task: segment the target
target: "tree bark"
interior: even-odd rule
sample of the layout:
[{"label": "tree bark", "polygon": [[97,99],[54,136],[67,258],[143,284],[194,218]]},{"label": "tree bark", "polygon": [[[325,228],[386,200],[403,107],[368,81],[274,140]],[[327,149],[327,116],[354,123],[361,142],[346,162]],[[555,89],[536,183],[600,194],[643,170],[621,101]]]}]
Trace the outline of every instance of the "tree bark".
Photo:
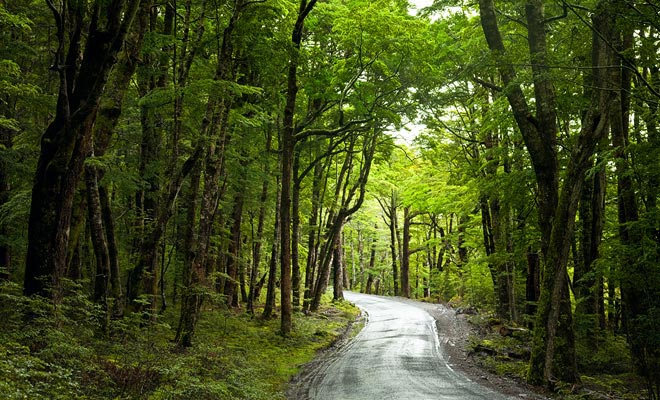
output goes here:
[{"label": "tree bark", "polygon": [[402,240],[401,263],[401,294],[403,297],[410,298],[410,286],[409,282],[410,264],[410,257],[412,253],[410,247],[411,234],[410,229],[414,218],[420,214],[418,213],[411,213],[409,207],[404,207],[403,236]]},{"label": "tree bark", "polygon": [[[83,163],[91,148],[92,131],[106,83],[139,7],[141,0],[133,0],[126,2],[115,2],[101,10],[105,15],[91,14],[88,26],[84,26],[85,6],[81,3],[65,1],[66,9],[51,7],[57,26],[58,47],[53,67],[59,74],[59,92],[55,116],[42,137],[40,154],[33,187],[28,230],[28,245],[23,293],[27,295],[38,295],[52,297],[56,302],[60,300],[60,281],[66,269],[67,254],[74,194],[83,169]],[[83,49],[83,32],[86,39]]]},{"label": "tree bark", "polygon": [[227,262],[227,278],[225,282],[224,293],[228,305],[235,307],[239,306],[238,297],[238,290],[240,264],[241,234],[241,228],[244,198],[242,192],[238,191],[234,199],[234,204],[232,212],[232,224],[230,232],[230,238]]},{"label": "tree bark", "polygon": [[[366,283],[365,294],[372,294],[372,283],[373,285],[375,271],[374,271],[376,259],[376,242],[377,240],[375,236],[372,239],[370,248],[370,255],[367,273],[368,275]],[[377,226],[375,225],[373,230],[377,230]]]},{"label": "tree bark", "polygon": [[[583,118],[581,130],[571,154],[563,186],[560,194],[558,179],[559,174],[556,144],[557,131],[555,98],[547,58],[546,25],[542,0],[529,0],[525,8],[535,101],[535,116],[532,115],[521,87],[516,81],[516,72],[512,63],[502,60],[498,68],[503,81],[507,86],[506,95],[531,158],[537,180],[542,253],[544,257],[544,268],[528,380],[533,383],[551,386],[556,380],[575,382],[579,380],[576,367],[572,316],[566,268],[575,219],[577,202],[589,160],[598,142],[606,130],[607,115],[603,112],[607,107],[607,97],[604,90],[594,91],[589,109]],[[498,27],[493,0],[480,0],[481,24],[491,51],[501,58],[507,53]],[[608,65],[600,53],[595,68]],[[594,49],[602,53],[598,38],[594,35]]]},{"label": "tree bark", "polygon": [[266,302],[262,314],[263,319],[270,319],[275,309],[275,296],[277,273],[278,248],[280,247],[280,238],[281,220],[280,212],[281,208],[280,204],[281,198],[281,185],[279,185],[279,178],[278,176],[277,187],[275,214],[275,218],[273,234],[273,240],[271,248],[271,255],[269,264],[267,288]]},{"label": "tree bark", "polygon": [[93,168],[85,167],[85,175],[87,199],[88,221],[90,228],[92,243],[96,257],[96,271],[94,277],[94,290],[93,297],[94,301],[102,305],[106,311],[108,306],[107,302],[110,273],[110,259],[108,245],[104,228],[103,223],[101,202],[99,194],[97,173]]},{"label": "tree bark", "polygon": [[280,231],[281,237],[280,241],[281,247],[280,255],[281,269],[281,324],[280,328],[282,335],[288,336],[292,329],[292,314],[291,249],[291,195],[293,179],[293,162],[296,143],[294,118],[296,109],[296,100],[298,91],[297,80],[297,71],[305,19],[316,4],[316,0],[300,0],[298,16],[294,26],[291,39],[293,46],[290,56],[288,70],[286,102],[283,119],[281,171],[282,184],[281,189],[280,220],[281,226]]},{"label": "tree bark", "polygon": [[390,237],[390,250],[393,282],[394,296],[399,296],[399,273],[397,252],[397,231],[398,227],[397,218],[398,201],[396,191],[392,189],[389,202],[385,201],[382,202],[378,200],[385,215],[384,222],[389,229]]},{"label": "tree bark", "polygon": [[300,160],[300,149],[296,149],[294,156],[292,173],[293,177],[292,200],[292,215],[291,228],[292,232],[291,245],[292,271],[292,306],[294,311],[299,310],[301,305],[300,300],[301,278],[299,254],[300,230],[300,209],[301,181],[302,177],[299,176]]},{"label": "tree bark", "polygon": [[[181,310],[179,331],[175,340],[179,346],[190,347],[198,318],[204,298],[204,290],[211,286],[207,278],[209,261],[208,256],[217,209],[225,188],[222,177],[225,172],[225,150],[230,140],[229,129],[229,116],[233,101],[232,95],[228,93],[219,93],[209,100],[201,127],[199,148],[206,146],[203,174],[204,183],[201,199],[196,249],[188,267],[191,275],[190,284],[183,295],[191,297],[182,301],[190,306]],[[233,77],[233,52],[232,37],[242,9],[242,1],[236,1],[228,25],[224,28],[213,81],[231,81]],[[240,227],[242,212],[242,200],[240,195],[235,201],[233,213],[234,228],[238,222],[238,240],[230,242],[229,260],[236,260],[236,256],[240,251]],[[226,293],[228,302],[234,297]],[[235,273],[226,282],[236,279]]]},{"label": "tree bark", "polygon": [[[256,236],[253,237],[252,258],[252,268],[250,276],[250,290],[247,303],[248,312],[254,314],[254,302],[258,301],[257,284],[257,278],[259,271],[261,261],[262,243],[264,235],[264,231],[266,212],[266,204],[268,199],[270,162],[267,160],[264,161],[264,180],[262,184],[262,189],[259,200],[259,211]],[[268,153],[271,149],[272,135],[270,131],[267,133],[266,152]]]},{"label": "tree bark", "polygon": [[308,310],[313,295],[315,278],[315,273],[318,260],[318,240],[320,229],[321,189],[323,182],[323,174],[324,170],[321,163],[316,163],[314,167],[312,187],[311,203],[311,210],[309,220],[309,230],[307,243],[308,253],[306,264],[305,279],[305,290],[303,306],[303,310]]},{"label": "tree bark", "polygon": [[[10,227],[4,221],[0,225],[0,282],[4,280],[10,280],[12,275],[11,266],[11,247],[6,238],[10,238]],[[7,162],[4,159],[4,157],[0,157],[0,207],[2,207],[9,201],[11,188]],[[9,129],[0,128],[0,144],[7,150],[11,150],[13,139],[13,132]],[[0,104],[0,110],[3,110],[5,104]],[[4,114],[2,115],[10,115],[8,113]]]},{"label": "tree bark", "polygon": [[342,238],[343,223],[338,228],[338,232],[334,236],[332,248],[333,290],[333,300],[343,300],[344,298],[343,294],[344,282],[344,264],[342,244]]}]

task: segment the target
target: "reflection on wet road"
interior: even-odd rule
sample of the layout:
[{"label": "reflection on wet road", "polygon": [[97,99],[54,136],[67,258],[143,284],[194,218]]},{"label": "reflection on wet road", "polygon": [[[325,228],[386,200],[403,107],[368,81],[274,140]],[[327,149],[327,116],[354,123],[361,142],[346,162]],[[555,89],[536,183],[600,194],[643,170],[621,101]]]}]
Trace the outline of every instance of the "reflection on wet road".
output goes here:
[{"label": "reflection on wet road", "polygon": [[498,400],[507,398],[470,380],[459,372],[453,370],[446,359],[440,346],[433,318],[425,311],[412,305],[392,299],[348,292],[344,296],[368,314],[367,324],[354,340],[319,366],[306,382],[309,398],[323,400],[413,399],[417,400],[434,399],[458,400],[481,399]]}]

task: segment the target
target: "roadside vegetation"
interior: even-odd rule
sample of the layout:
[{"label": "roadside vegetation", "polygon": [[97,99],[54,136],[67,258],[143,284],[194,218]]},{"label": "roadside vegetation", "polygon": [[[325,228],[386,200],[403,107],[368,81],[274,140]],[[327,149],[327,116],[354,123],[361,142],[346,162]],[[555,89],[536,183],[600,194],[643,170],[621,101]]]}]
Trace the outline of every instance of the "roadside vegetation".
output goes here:
[{"label": "roadside vegetation", "polygon": [[[221,303],[209,304],[199,324],[199,339],[196,345],[185,349],[177,348],[173,340],[177,331],[171,327],[176,320],[174,311],[155,316],[150,324],[138,315],[118,320],[105,321],[103,310],[83,296],[81,287],[72,284],[67,300],[54,309],[46,299],[22,297],[18,286],[3,283],[0,287],[0,316],[4,326],[0,333],[0,392],[3,399],[65,400],[90,399],[283,399],[287,384],[303,365],[311,360],[319,350],[325,348],[342,336],[359,314],[359,310],[345,302],[333,304],[326,295],[319,312],[312,315],[294,314],[295,333],[285,338],[279,332],[279,322],[275,319],[264,320],[236,310],[229,310]],[[24,325],[26,318],[32,320],[32,325]]]},{"label": "roadside vegetation", "polygon": [[[607,334],[594,343],[579,342],[577,355],[578,367],[581,372],[580,385],[570,385],[558,383],[554,394],[547,391],[543,394],[559,399],[590,400],[610,399],[633,400],[649,399],[644,380],[634,372],[632,360],[624,336]],[[511,322],[498,319],[492,313],[476,312],[464,316],[472,328],[466,351],[470,362],[474,362],[486,371],[516,382],[525,383],[531,349],[532,337],[529,329]]]}]

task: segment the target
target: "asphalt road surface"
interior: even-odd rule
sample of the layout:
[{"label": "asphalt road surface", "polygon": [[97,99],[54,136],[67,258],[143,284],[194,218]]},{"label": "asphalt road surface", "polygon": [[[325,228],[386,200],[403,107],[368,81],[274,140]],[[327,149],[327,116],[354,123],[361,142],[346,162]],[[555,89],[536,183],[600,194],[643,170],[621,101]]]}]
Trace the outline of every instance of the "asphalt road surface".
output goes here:
[{"label": "asphalt road surface", "polygon": [[378,400],[383,399],[402,400],[406,399],[423,400],[437,399],[450,400],[486,399],[497,400],[510,398],[478,384],[452,368],[441,347],[434,319],[422,309],[398,300],[349,292],[344,292],[345,298],[360,307],[367,315],[367,323],[361,332],[348,344],[322,361],[304,380],[304,398],[324,400]]}]

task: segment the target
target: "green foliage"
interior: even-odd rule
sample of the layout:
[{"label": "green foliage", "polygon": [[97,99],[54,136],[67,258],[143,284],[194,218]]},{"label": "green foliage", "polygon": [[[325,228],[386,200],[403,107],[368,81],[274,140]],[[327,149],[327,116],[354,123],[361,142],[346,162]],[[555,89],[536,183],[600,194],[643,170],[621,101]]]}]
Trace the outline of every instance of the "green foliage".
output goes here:
[{"label": "green foliage", "polygon": [[170,341],[174,333],[166,321],[175,316],[171,314],[159,317],[159,323],[148,325],[140,314],[131,314],[122,319],[112,320],[105,330],[103,313],[99,306],[88,301],[81,286],[70,284],[64,302],[56,307],[48,299],[23,297],[17,285],[6,282],[0,284],[0,317],[3,321],[3,328],[0,332],[0,389],[3,399],[101,399],[105,398],[138,399],[284,399],[285,385],[304,363],[308,362],[318,350],[329,345],[360,312],[345,301],[329,306],[327,296],[319,314],[307,316],[298,313],[294,320],[296,328],[290,337],[284,338],[277,333],[279,327],[276,320],[260,321],[247,314],[216,310],[204,313],[199,325],[196,346],[186,351],[176,350]]},{"label": "green foliage", "polygon": [[577,355],[580,368],[585,373],[608,374],[620,374],[629,372],[632,368],[632,360],[625,337],[604,332],[602,337],[598,338],[597,343],[585,343],[578,341],[577,346]]}]

